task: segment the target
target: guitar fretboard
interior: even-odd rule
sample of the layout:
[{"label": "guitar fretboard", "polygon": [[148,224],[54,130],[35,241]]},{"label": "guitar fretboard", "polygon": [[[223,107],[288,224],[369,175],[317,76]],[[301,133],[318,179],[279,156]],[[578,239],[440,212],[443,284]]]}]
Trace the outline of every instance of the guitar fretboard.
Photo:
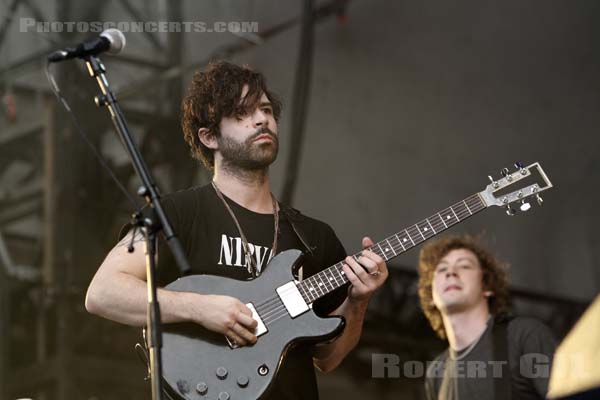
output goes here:
[{"label": "guitar fretboard", "polygon": [[[478,194],[475,194],[407,228],[396,233],[373,245],[369,249],[387,261],[407,251],[477,213],[487,207]],[[346,284],[348,280],[343,271],[342,266],[344,262],[340,262],[300,282],[297,286],[305,301],[309,304]],[[360,257],[360,252],[351,256],[356,260]]]}]

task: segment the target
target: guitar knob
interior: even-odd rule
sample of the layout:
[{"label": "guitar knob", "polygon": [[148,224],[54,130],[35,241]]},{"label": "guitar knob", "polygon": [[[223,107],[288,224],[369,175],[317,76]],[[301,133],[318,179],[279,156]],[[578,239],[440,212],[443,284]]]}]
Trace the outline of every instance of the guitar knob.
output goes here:
[{"label": "guitar knob", "polygon": [[208,390],[208,386],[205,382],[201,382],[196,385],[196,390],[199,394],[203,396],[207,394]]},{"label": "guitar knob", "polygon": [[223,380],[227,378],[228,372],[226,368],[222,367],[218,367],[216,371],[216,375],[219,379]]},{"label": "guitar knob", "polygon": [[507,215],[512,216],[514,216],[516,213],[516,211],[509,205],[506,206],[506,211]]},{"label": "guitar knob", "polygon": [[239,387],[244,388],[248,386],[249,382],[249,377],[247,376],[239,376],[237,379],[237,383]]},{"label": "guitar knob", "polygon": [[218,400],[229,400],[230,398],[230,396],[228,392],[220,392],[218,396]]}]

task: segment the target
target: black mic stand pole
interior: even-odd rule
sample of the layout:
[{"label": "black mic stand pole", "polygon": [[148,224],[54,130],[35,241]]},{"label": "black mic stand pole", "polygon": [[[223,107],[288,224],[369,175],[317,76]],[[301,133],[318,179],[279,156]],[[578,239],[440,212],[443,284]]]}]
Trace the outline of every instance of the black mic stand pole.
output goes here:
[{"label": "black mic stand pole", "polygon": [[184,253],[183,248],[168,220],[160,201],[160,194],[140,153],[131,136],[125,119],[113,93],[109,90],[109,85],[105,75],[105,67],[94,55],[84,57],[90,75],[96,80],[103,94],[95,97],[96,106],[105,106],[109,109],[113,123],[120,138],[129,154],[136,172],[142,181],[142,186],[138,189],[138,194],[146,199],[150,207],[146,207],[150,213],[143,215],[137,211],[132,218],[132,225],[142,230],[146,240],[146,266],[148,293],[147,341],[150,355],[150,374],[152,385],[152,400],[158,400],[163,398],[162,383],[162,362],[161,353],[162,343],[160,325],[160,314],[155,277],[156,234],[162,229],[165,237],[179,267],[182,276],[190,272],[190,267]]}]

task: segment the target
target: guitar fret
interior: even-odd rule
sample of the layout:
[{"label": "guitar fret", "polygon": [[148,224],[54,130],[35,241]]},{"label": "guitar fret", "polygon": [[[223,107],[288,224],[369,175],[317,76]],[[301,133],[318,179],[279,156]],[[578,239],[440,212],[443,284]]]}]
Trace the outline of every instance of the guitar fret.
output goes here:
[{"label": "guitar fret", "polygon": [[400,239],[397,234],[393,235],[395,236],[398,242],[402,248],[403,251],[406,251],[406,249],[401,240]]},{"label": "guitar fret", "polygon": [[312,297],[313,295],[313,297],[312,301],[316,300],[318,297],[317,289],[312,282],[314,280],[311,276],[308,281],[309,287],[309,292]]},{"label": "guitar fret", "polygon": [[444,230],[445,228],[443,225],[443,220],[442,222],[441,218],[438,213],[430,217],[429,220],[432,226],[432,228],[436,234]]},{"label": "guitar fret", "polygon": [[436,231],[433,227],[430,221],[428,220],[430,219],[426,219],[427,222],[432,230],[434,235],[438,233]]},{"label": "guitar fret", "polygon": [[305,290],[304,286],[301,281],[298,285],[297,283],[297,287],[303,298],[306,302],[308,299],[308,297]]},{"label": "guitar fret", "polygon": [[453,213],[458,223],[460,221],[460,217],[459,219],[455,211],[454,210],[454,209],[451,205],[450,209]]},{"label": "guitar fret", "polygon": [[437,214],[441,221],[444,225],[447,230],[448,227],[446,223],[445,223],[443,218],[441,216],[439,212],[437,213],[439,214]]},{"label": "guitar fret", "polygon": [[[415,227],[417,231],[423,239],[423,241],[426,240],[424,236],[420,230],[419,231],[418,225],[417,226],[416,224],[412,226]],[[418,243],[420,243],[419,241]]]},{"label": "guitar fret", "polygon": [[463,202],[465,205],[467,209],[471,215],[473,214],[469,208],[465,200],[463,200]]},{"label": "guitar fret", "polygon": [[479,195],[476,194],[465,200],[469,203],[466,204],[470,204],[470,209],[477,211],[475,212],[479,211],[484,208],[479,196]]},{"label": "guitar fret", "polygon": [[329,269],[328,268],[325,272],[324,276],[326,277],[327,282],[332,290],[333,290],[337,287],[336,284],[334,277]]},{"label": "guitar fret", "polygon": [[414,247],[415,245],[415,243],[413,239],[409,233],[407,229],[403,232],[407,232],[406,233],[408,237],[411,241]]},{"label": "guitar fret", "polygon": [[318,273],[317,276],[320,281],[319,285],[323,291],[323,287],[329,291],[327,287],[326,281],[323,281],[322,274]]},{"label": "guitar fret", "polygon": [[381,253],[382,254],[375,253],[377,254],[381,257],[385,259],[386,257],[386,255],[382,248],[381,249],[380,243],[376,243],[376,244],[378,247]]},{"label": "guitar fret", "polygon": [[434,234],[430,232],[429,228],[427,227],[423,221],[419,223],[418,222],[417,226],[424,240],[426,240],[431,237],[435,235]]},{"label": "guitar fret", "polygon": [[[397,256],[396,250],[395,252],[393,245],[388,241],[390,240],[386,239],[385,239],[392,251],[393,251],[395,257],[396,256]],[[386,254],[387,256],[387,253]]]},{"label": "guitar fret", "polygon": [[343,285],[346,281],[346,278],[342,268],[342,264],[341,263],[337,263],[335,269],[337,273],[336,281],[336,283],[338,278],[339,280],[340,278],[341,282],[338,282],[338,287]]}]

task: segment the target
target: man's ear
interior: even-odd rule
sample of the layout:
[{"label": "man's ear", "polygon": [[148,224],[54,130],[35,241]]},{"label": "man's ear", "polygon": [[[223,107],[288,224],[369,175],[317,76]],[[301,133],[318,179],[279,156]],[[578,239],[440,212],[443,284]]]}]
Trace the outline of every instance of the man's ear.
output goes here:
[{"label": "man's ear", "polygon": [[218,145],[216,137],[212,132],[210,129],[203,127],[198,130],[197,134],[199,139],[202,144],[208,148],[213,150],[218,149]]}]

